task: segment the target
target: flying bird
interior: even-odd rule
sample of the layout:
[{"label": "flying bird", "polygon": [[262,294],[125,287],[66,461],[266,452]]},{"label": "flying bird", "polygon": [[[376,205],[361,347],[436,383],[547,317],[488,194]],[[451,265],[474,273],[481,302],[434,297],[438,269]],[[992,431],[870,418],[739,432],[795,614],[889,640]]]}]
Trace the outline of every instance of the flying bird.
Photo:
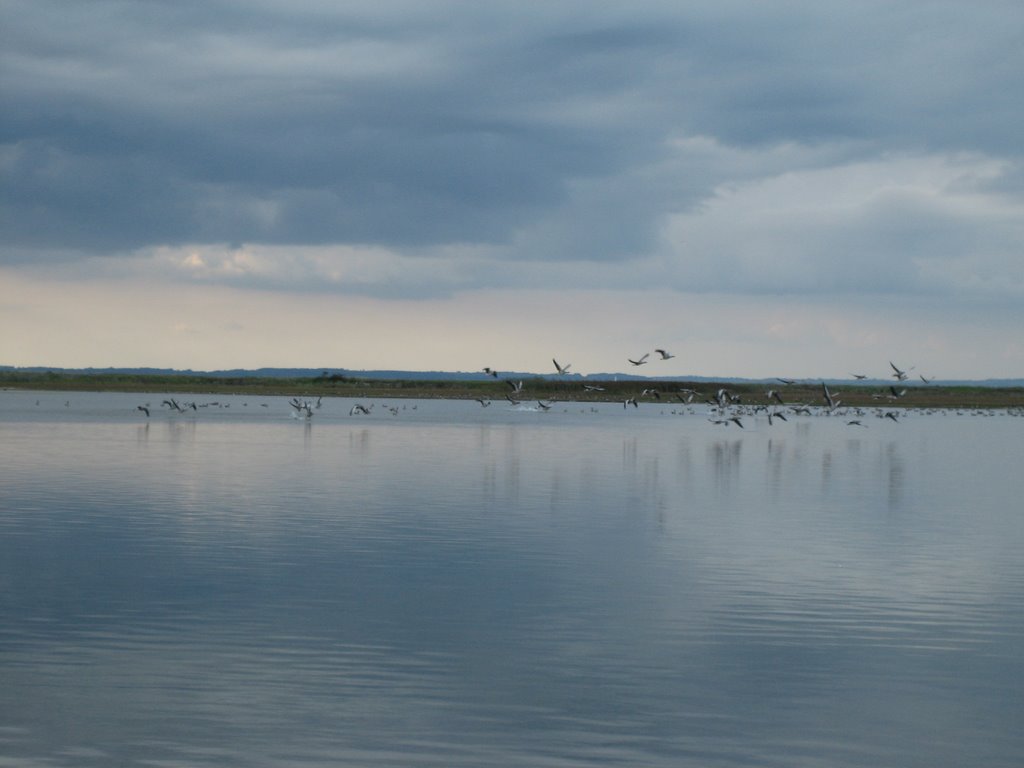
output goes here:
[{"label": "flying bird", "polygon": [[850,375],[854,377],[855,379],[859,380],[863,380],[867,378],[867,374],[863,374],[851,373]]},{"label": "flying bird", "polygon": [[830,392],[824,381],[822,384],[823,396],[830,410],[834,410],[839,405],[841,401],[837,400]]},{"label": "flying bird", "polygon": [[734,416],[724,419],[708,419],[712,423],[717,425],[728,426],[730,422],[737,424],[741,428],[743,428],[742,422],[738,416]]},{"label": "flying bird", "polygon": [[739,404],[742,400],[741,396],[730,393],[727,389],[721,388],[718,391],[713,402],[718,405],[719,408],[723,408],[731,404]]},{"label": "flying bird", "polygon": [[[906,371],[900,369],[894,364],[890,360],[890,365],[895,373],[891,374],[900,381],[906,380],[908,376]],[[913,365],[912,367],[907,370],[913,370]]]},{"label": "flying bird", "polygon": [[496,378],[498,377],[498,372],[494,370],[489,367],[485,367],[481,370],[486,374]]},{"label": "flying bird", "polygon": [[646,353],[637,360],[632,360],[634,359],[627,358],[630,363],[635,366],[639,366],[645,364],[646,364],[649,353]]},{"label": "flying bird", "polygon": [[660,357],[660,359],[665,360],[671,359],[676,356],[672,354],[663,349],[655,349],[655,351]]},{"label": "flying bird", "polygon": [[289,403],[296,411],[296,416],[304,412],[307,419],[312,418],[313,414],[312,411],[312,407],[308,401],[300,401],[296,398],[292,398]]},{"label": "flying bird", "polygon": [[146,406],[140,405],[136,407],[138,411],[144,412],[147,418],[150,416],[150,410]]},{"label": "flying bird", "polygon": [[568,373],[571,363],[563,366],[558,363],[556,359],[551,359],[559,375],[563,375]]}]

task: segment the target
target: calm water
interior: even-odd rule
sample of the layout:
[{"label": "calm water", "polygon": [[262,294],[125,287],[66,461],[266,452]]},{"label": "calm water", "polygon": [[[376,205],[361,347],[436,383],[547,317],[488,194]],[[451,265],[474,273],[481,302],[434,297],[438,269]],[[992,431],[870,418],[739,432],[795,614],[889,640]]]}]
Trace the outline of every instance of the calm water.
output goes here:
[{"label": "calm water", "polygon": [[[352,400],[326,400],[310,421],[293,418],[285,398],[182,396],[207,407],[171,416],[159,395],[0,392],[0,766],[997,766],[1019,766],[1024,745],[1024,419],[1001,412],[991,416],[909,414],[898,423],[868,415],[859,429],[834,416],[792,417],[785,423],[746,419],[744,429],[711,424],[702,406],[687,414],[668,406],[558,405],[549,413],[447,401],[378,401],[369,416],[349,416]],[[134,409],[149,400],[151,419]]]}]

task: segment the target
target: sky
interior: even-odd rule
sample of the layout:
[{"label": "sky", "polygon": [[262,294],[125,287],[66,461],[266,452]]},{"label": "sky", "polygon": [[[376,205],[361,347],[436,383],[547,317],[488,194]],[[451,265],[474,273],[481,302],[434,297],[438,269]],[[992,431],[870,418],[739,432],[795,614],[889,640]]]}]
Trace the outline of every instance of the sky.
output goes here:
[{"label": "sky", "polygon": [[203,369],[270,367],[553,372],[552,357],[582,373],[630,371],[628,360],[661,347],[675,356],[637,371],[651,376],[840,377],[855,373],[887,378],[890,362],[938,378],[1024,378],[1024,13],[1020,0],[862,2],[730,0],[535,3],[416,0],[0,0],[0,365]]}]

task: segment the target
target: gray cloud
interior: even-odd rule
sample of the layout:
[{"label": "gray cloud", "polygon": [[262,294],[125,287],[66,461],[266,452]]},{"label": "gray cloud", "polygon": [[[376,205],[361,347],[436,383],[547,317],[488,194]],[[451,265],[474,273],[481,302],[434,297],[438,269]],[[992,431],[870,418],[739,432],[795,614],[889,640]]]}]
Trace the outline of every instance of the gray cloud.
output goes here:
[{"label": "gray cloud", "polygon": [[[518,4],[265,2],[64,2],[40,0],[5,4],[2,63],[2,261],[35,262],[94,255],[139,257],[154,247],[244,243],[268,246],[378,246],[409,257],[451,246],[469,246],[474,258],[451,257],[452,272],[432,283],[452,287],[523,281],[508,268],[488,270],[485,263],[636,262],[627,279],[675,280],[691,288],[773,291],[789,287],[878,289],[883,266],[894,290],[922,290],[956,274],[956,269],[921,269],[934,250],[1002,268],[1006,246],[1020,231],[1019,92],[1021,16],[1015,4],[873,3],[844,6],[797,3],[642,3],[622,9],[569,2],[527,13]],[[799,209],[767,226],[755,207],[730,208],[740,221],[716,216],[731,184],[751,190],[791,171],[840,169],[904,156],[951,157],[965,152],[1003,163],[985,182],[1000,189],[1001,213],[966,204],[955,209],[884,191],[888,180],[878,174],[879,194],[840,215],[812,216],[821,201],[795,196]],[[683,215],[702,251],[666,257],[665,233]],[[386,293],[387,270],[343,287]]]}]

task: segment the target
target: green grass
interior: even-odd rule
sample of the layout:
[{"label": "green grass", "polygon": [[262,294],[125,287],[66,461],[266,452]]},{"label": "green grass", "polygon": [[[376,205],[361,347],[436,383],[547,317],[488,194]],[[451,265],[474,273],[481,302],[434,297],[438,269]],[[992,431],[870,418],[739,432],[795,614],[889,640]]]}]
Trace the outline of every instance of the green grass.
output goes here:
[{"label": "green grass", "polygon": [[[307,397],[362,397],[472,399],[477,398],[502,399],[512,390],[502,381],[489,379],[460,381],[378,380],[339,376],[320,376],[308,378],[230,377],[183,374],[147,374],[35,372],[0,372],[0,387],[30,390],[272,395]],[[766,390],[774,387],[787,403],[824,404],[820,384],[802,382],[791,385],[739,384],[722,382],[640,381],[587,381],[588,385],[604,387],[602,392],[585,392],[579,379],[559,380],[537,377],[524,380],[522,401],[548,400],[590,402],[619,401],[638,396],[643,389],[658,389],[662,402],[679,405],[676,393],[685,388],[697,390],[694,403],[702,402],[724,387],[748,404],[766,403]],[[975,386],[942,387],[933,385],[908,387],[905,397],[893,400],[887,387],[852,384],[830,387],[843,405],[854,406],[898,405],[911,407],[966,408],[1024,407],[1024,388],[998,388]]]}]

